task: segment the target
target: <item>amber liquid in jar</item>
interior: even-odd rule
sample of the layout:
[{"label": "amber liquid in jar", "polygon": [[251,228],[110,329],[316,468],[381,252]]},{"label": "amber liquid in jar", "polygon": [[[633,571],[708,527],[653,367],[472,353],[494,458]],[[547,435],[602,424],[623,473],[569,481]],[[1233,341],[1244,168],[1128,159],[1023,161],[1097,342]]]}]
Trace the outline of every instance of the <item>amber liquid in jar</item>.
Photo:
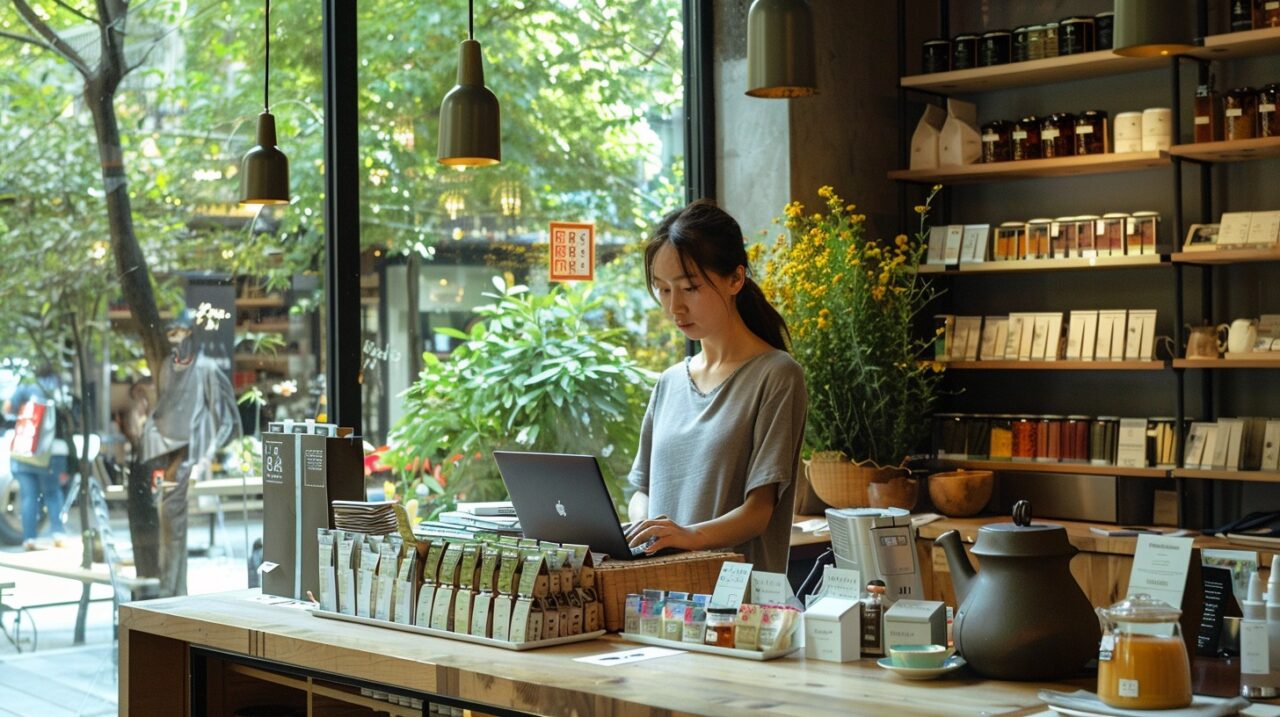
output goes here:
[{"label": "amber liquid in jar", "polygon": [[1041,158],[1041,120],[1035,116],[1028,116],[1014,122],[1010,132],[1010,137],[1013,160],[1036,159]]},{"label": "amber liquid in jar", "polygon": [[720,647],[735,648],[734,630],[736,619],[736,610],[723,608],[712,608],[707,610],[707,617],[704,644]]},{"label": "amber liquid in jar", "polygon": [[1220,141],[1223,136],[1223,112],[1221,95],[1207,85],[1200,85],[1196,92],[1194,111],[1194,124],[1195,130],[1194,141],[1198,143],[1203,142]]},{"label": "amber liquid in jar", "polygon": [[1105,704],[1122,709],[1173,709],[1185,707],[1191,703],[1192,693],[1186,648],[1182,638],[1136,634],[1116,634],[1111,660],[1098,660],[1098,696]]},{"label": "amber liquid in jar", "polygon": [[1076,118],[1074,131],[1075,135],[1074,150],[1075,155],[1090,155],[1103,154],[1110,151],[1108,114],[1104,111],[1098,110],[1090,110],[1082,113]]},{"label": "amber liquid in jar", "polygon": [[1232,90],[1226,94],[1224,106],[1224,138],[1229,141],[1255,138],[1255,126],[1257,119],[1257,93],[1254,89],[1246,87]]},{"label": "amber liquid in jar", "polygon": [[983,125],[981,134],[983,163],[1008,161],[1012,159],[1012,153],[1010,129],[1010,123],[1002,120],[997,120]]},{"label": "amber liquid in jar", "polygon": [[1074,136],[1074,116],[1067,113],[1056,113],[1047,117],[1042,121],[1041,130],[1041,151],[1044,158],[1067,156],[1073,156],[1075,147]]},{"label": "amber liquid in jar", "polygon": [[1273,137],[1280,136],[1280,113],[1277,113],[1277,102],[1280,97],[1280,84],[1269,84],[1259,91],[1258,95],[1257,116],[1257,136],[1262,137]]}]

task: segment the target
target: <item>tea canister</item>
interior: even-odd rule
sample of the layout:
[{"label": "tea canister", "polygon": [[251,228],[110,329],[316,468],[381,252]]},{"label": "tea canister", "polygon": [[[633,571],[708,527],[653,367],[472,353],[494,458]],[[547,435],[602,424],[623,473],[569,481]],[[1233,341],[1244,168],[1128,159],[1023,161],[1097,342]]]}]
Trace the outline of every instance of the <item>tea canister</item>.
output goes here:
[{"label": "tea canister", "polygon": [[964,414],[954,413],[941,413],[934,416],[938,432],[937,452],[939,457],[946,458],[964,458],[969,455],[966,448],[967,430]]},{"label": "tea canister", "polygon": [[1074,141],[1075,117],[1069,113],[1054,113],[1042,119],[1041,126],[1041,150],[1043,158],[1070,156],[1074,155]]},{"label": "tea canister", "polygon": [[1065,55],[1081,54],[1093,51],[1095,39],[1094,35],[1095,27],[1095,20],[1091,17],[1077,16],[1062,19],[1059,23],[1058,34],[1058,55]]},{"label": "tea canister", "polygon": [[929,73],[944,72],[951,69],[952,44],[950,40],[945,38],[935,38],[924,41],[922,48],[922,73]]},{"label": "tea canister", "polygon": [[1059,23],[1055,22],[1051,22],[1044,25],[1043,38],[1043,56],[1047,58],[1059,56]]},{"label": "tea canister", "polygon": [[1172,145],[1172,109],[1165,107],[1143,109],[1142,121],[1143,135],[1143,151],[1168,151]]},{"label": "tea canister", "polygon": [[1109,132],[1107,112],[1100,110],[1088,110],[1077,115],[1074,128],[1075,138],[1074,154],[1079,155],[1092,155],[1109,153]]},{"label": "tea canister", "polygon": [[1030,33],[1030,26],[1022,26],[1014,29],[1012,33],[1011,50],[1010,58],[1012,62],[1020,62],[1030,59],[1029,51]]},{"label": "tea canister", "polygon": [[1009,30],[994,30],[984,33],[981,37],[979,48],[979,66],[994,66],[1010,63],[1012,34]]},{"label": "tea canister", "polygon": [[1051,247],[1052,257],[1056,259],[1078,257],[1078,247],[1076,235],[1076,216],[1064,216],[1054,219],[1051,229]]},{"label": "tea canister", "polygon": [[1076,256],[1083,257],[1093,257],[1098,255],[1097,244],[1097,227],[1101,218],[1096,215],[1080,215],[1075,218],[1074,227],[1078,250]]},{"label": "tea canister", "polygon": [[1013,454],[1013,435],[1012,431],[1013,416],[1002,414],[993,416],[990,423],[989,442],[989,456],[991,460],[1011,459]]},{"label": "tea canister", "polygon": [[974,414],[967,417],[965,422],[967,429],[966,448],[969,459],[978,460],[984,460],[988,458],[990,441],[990,426],[991,418],[990,414]]},{"label": "tea canister", "polygon": [[1044,41],[1045,27],[1042,25],[1032,25],[1027,28],[1027,60],[1034,60],[1045,58],[1044,49]]},{"label": "tea canister", "polygon": [[1111,465],[1115,463],[1119,425],[1119,417],[1111,416],[1099,416],[1093,420],[1090,426],[1090,436],[1089,463],[1096,465]]},{"label": "tea canister", "polygon": [[1112,212],[1102,215],[1096,235],[1096,248],[1100,256],[1119,256],[1125,254],[1125,242],[1127,234],[1127,225],[1131,215],[1121,212]]},{"label": "tea canister", "polygon": [[1203,142],[1220,141],[1223,136],[1223,112],[1221,96],[1207,84],[1197,86],[1194,105],[1194,141],[1198,143]]},{"label": "tea canister", "polygon": [[1045,415],[1040,417],[1037,429],[1037,444],[1038,448],[1036,461],[1043,462],[1059,462],[1062,457],[1062,435],[1066,417],[1059,415]]},{"label": "tea canister", "polygon": [[983,125],[981,133],[982,147],[982,161],[986,163],[1008,161],[1012,159],[1012,153],[1010,133],[1011,126],[1009,122],[1002,120],[996,120]]},{"label": "tea canister", "polygon": [[1095,48],[1098,50],[1104,50],[1113,49],[1114,12],[1109,11],[1096,14],[1094,17],[1095,35]]},{"label": "tea canister", "polygon": [[1258,92],[1257,107],[1257,137],[1273,137],[1280,136],[1280,115],[1277,111],[1277,102],[1280,97],[1280,84],[1273,83],[1265,86]]},{"label": "tea canister", "polygon": [[1175,466],[1174,439],[1177,422],[1174,417],[1151,417],[1149,421],[1148,438],[1147,465],[1158,467],[1171,467]]},{"label": "tea canister", "polygon": [[1154,211],[1139,211],[1133,213],[1129,219],[1128,234],[1128,241],[1126,245],[1126,253],[1130,255],[1155,254],[1158,234],[1159,213]]},{"label": "tea canister", "polygon": [[977,66],[979,36],[973,34],[957,35],[952,42],[951,70],[971,69]]},{"label": "tea canister", "polygon": [[1090,417],[1086,415],[1068,415],[1063,425],[1062,461],[1067,462],[1087,462],[1089,458],[1089,449]]},{"label": "tea canister", "polygon": [[1027,255],[1027,225],[1023,222],[1012,221],[1001,223],[995,230],[995,236],[993,257],[995,261],[1006,261],[1024,259]]},{"label": "tea canister", "polygon": [[1012,453],[1011,460],[1016,461],[1033,461],[1037,455],[1037,428],[1038,420],[1036,416],[1024,414],[1015,416],[1012,423]]},{"label": "tea canister", "polygon": [[1041,121],[1038,117],[1031,115],[1018,120],[1013,123],[1010,134],[1012,149],[1012,156],[1013,160],[1036,159],[1041,158]]},{"label": "tea canister", "polygon": [[1231,32],[1235,32],[1248,31],[1254,29],[1253,16],[1253,7],[1254,0],[1231,0],[1229,4],[1230,8],[1229,15],[1229,26]]},{"label": "tea canister", "polygon": [[1047,218],[1035,218],[1027,221],[1027,252],[1024,258],[1031,259],[1046,259],[1052,257],[1051,240],[1054,220]]},{"label": "tea canister", "polygon": [[1242,87],[1228,91],[1225,96],[1224,105],[1224,139],[1228,141],[1255,138],[1256,132],[1258,91],[1250,87]]}]

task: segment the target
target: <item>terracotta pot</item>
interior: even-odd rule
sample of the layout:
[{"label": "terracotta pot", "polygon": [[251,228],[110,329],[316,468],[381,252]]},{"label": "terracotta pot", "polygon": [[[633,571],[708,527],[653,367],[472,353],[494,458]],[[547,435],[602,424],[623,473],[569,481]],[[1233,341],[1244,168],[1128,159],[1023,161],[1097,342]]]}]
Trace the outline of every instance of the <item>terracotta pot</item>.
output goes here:
[{"label": "terracotta pot", "polygon": [[992,471],[980,470],[973,471],[960,470],[953,472],[937,473],[928,477],[928,491],[931,500],[938,511],[950,517],[965,517],[977,514],[990,500],[994,482]]},{"label": "terracotta pot", "polygon": [[910,511],[914,508],[918,499],[919,481],[901,472],[885,480],[873,480],[868,486],[868,503],[871,508],[899,508]]},{"label": "terracotta pot", "polygon": [[868,486],[874,481],[885,482],[903,472],[899,469],[879,467],[869,462],[855,463],[839,452],[816,452],[806,464],[806,471],[813,491],[827,504],[836,508],[869,507]]}]

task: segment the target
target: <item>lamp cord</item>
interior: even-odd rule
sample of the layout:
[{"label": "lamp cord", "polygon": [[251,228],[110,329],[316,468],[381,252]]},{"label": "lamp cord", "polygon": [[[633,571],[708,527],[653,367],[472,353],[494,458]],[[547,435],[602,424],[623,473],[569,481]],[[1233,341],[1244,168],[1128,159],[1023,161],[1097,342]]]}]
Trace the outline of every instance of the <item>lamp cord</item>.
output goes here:
[{"label": "lamp cord", "polygon": [[264,112],[269,112],[269,86],[270,64],[270,0],[265,0],[265,20],[264,24],[265,30],[265,61],[264,84]]},{"label": "lamp cord", "polygon": [[469,7],[468,24],[468,39],[474,40],[474,0],[469,0],[468,7]]}]

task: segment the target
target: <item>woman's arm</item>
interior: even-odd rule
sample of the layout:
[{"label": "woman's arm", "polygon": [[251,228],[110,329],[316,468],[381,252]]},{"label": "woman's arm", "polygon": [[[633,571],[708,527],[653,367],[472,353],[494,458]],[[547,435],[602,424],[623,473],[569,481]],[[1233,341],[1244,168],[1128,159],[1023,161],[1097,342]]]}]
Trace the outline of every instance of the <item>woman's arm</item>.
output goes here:
[{"label": "woman's arm", "polygon": [[[650,553],[666,548],[694,550],[729,548],[742,544],[762,534],[769,524],[777,502],[778,484],[772,483],[755,489],[748,493],[743,504],[714,519],[688,526],[681,526],[664,517],[646,520],[634,524],[628,535],[630,546],[635,547],[654,539],[645,552]],[[633,496],[632,508],[636,502]]]},{"label": "woman's arm", "polygon": [[645,521],[648,517],[648,507],[649,501],[647,492],[638,489],[633,495],[628,506],[628,521],[634,524],[638,524]]}]

